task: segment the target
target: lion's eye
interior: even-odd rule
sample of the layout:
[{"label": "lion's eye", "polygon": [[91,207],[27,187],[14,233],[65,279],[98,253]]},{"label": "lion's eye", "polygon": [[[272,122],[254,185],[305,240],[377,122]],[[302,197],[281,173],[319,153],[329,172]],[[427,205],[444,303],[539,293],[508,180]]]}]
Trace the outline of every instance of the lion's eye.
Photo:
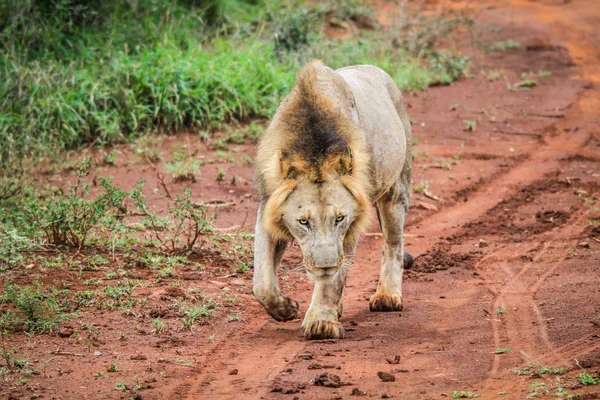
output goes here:
[{"label": "lion's eye", "polygon": [[301,219],[297,221],[302,225],[308,225],[308,220],[306,219]]},{"label": "lion's eye", "polygon": [[344,220],[345,216],[343,215],[338,215],[336,218],[336,222],[340,222]]}]

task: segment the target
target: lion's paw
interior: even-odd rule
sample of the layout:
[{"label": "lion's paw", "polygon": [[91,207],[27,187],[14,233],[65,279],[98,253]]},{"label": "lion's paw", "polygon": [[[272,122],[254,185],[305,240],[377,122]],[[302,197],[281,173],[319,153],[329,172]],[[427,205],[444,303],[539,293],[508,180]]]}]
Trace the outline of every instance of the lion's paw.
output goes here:
[{"label": "lion's paw", "polygon": [[330,339],[339,339],[344,338],[344,329],[341,323],[334,321],[321,320],[317,320],[307,324],[303,326],[304,336],[307,340]]},{"label": "lion's paw", "polygon": [[385,294],[381,293],[377,293],[372,296],[369,303],[369,307],[370,311],[384,311],[382,312],[391,311],[401,311],[403,307],[402,298],[401,296],[393,295],[392,296]]},{"label": "lion's paw", "polygon": [[282,322],[291,320],[297,317],[298,309],[299,307],[297,302],[284,295],[280,295],[276,300],[269,301],[265,306],[267,313],[276,320]]}]

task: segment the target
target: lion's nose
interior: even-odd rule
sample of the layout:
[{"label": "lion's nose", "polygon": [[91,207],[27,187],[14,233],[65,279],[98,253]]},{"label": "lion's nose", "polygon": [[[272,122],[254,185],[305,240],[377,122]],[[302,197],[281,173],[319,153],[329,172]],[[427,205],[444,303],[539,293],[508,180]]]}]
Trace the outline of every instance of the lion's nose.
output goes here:
[{"label": "lion's nose", "polygon": [[336,268],[338,265],[338,256],[337,247],[333,245],[329,244],[321,243],[315,247],[313,254],[314,265],[318,268],[326,270],[327,269]]},{"label": "lion's nose", "polygon": [[318,266],[318,268],[323,269],[328,269],[335,268],[338,266],[336,265],[327,265],[323,266]]}]

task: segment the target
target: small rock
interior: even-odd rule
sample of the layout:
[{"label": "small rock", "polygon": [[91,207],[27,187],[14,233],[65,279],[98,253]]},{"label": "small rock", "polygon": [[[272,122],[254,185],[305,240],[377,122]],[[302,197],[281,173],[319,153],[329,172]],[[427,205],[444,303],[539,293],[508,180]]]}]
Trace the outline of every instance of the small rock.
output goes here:
[{"label": "small rock", "polygon": [[95,351],[93,354],[93,356],[97,357],[102,356],[102,353],[99,351]]},{"label": "small rock", "polygon": [[358,388],[354,388],[351,393],[352,396],[365,396],[367,393],[363,391],[362,391]]},{"label": "small rock", "polygon": [[436,206],[432,204],[423,202],[418,202],[416,205],[417,208],[433,211],[439,211],[439,208]]},{"label": "small rock", "polygon": [[315,378],[314,385],[317,386],[329,387],[334,388],[338,388],[342,386],[348,385],[351,383],[346,383],[341,381],[340,377],[333,374],[326,373],[319,375]]},{"label": "small rock", "polygon": [[388,395],[384,393],[384,394],[381,395],[381,398],[386,399],[390,398],[389,397]]},{"label": "small rock", "polygon": [[74,334],[74,330],[72,327],[66,326],[65,327],[61,327],[58,333],[59,336],[63,338],[65,338],[69,337]]},{"label": "small rock", "polygon": [[323,369],[334,369],[334,368],[338,369],[339,366],[333,365],[320,364],[318,363],[314,363],[308,366],[309,371],[310,370]]},{"label": "small rock", "polygon": [[298,354],[298,357],[305,360],[309,360],[313,359],[313,354],[309,352],[305,352]]},{"label": "small rock", "polygon": [[157,381],[156,377],[152,376],[147,378],[143,381],[146,383],[153,383],[157,382]]},{"label": "small rock", "polygon": [[390,364],[399,364],[400,360],[400,355],[395,355],[394,358],[386,358],[387,363]]},{"label": "small rock", "polygon": [[289,383],[285,382],[285,383],[276,384],[273,388],[272,386],[271,392],[277,393],[288,394],[292,394],[299,393],[300,389]]},{"label": "small rock", "polygon": [[483,247],[487,247],[488,245],[488,244],[485,240],[481,239],[480,239],[478,243],[478,247],[483,248]]},{"label": "small rock", "polygon": [[393,382],[395,381],[395,377],[393,374],[381,371],[377,373],[378,377],[384,382]]},{"label": "small rock", "polygon": [[232,369],[229,373],[229,375],[238,375],[238,369]]},{"label": "small rock", "polygon": [[135,354],[137,355],[132,355],[130,358],[130,360],[134,360],[139,361],[147,360],[147,356],[140,354]]},{"label": "small rock", "polygon": [[584,248],[590,248],[590,245],[588,241],[583,241],[579,243],[578,242],[577,247]]}]

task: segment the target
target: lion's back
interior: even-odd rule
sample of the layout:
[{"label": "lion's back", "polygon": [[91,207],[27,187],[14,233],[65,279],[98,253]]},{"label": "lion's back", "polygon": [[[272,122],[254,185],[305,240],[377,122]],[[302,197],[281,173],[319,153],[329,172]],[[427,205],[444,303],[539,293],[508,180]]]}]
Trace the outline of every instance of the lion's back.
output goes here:
[{"label": "lion's back", "polygon": [[411,138],[410,123],[405,108],[401,92],[391,77],[380,68],[372,65],[356,65],[335,70],[349,85],[354,95],[359,119],[358,124],[365,133],[367,142],[371,152],[373,183],[376,192],[384,192],[396,182],[405,162],[411,162],[407,154]]}]

